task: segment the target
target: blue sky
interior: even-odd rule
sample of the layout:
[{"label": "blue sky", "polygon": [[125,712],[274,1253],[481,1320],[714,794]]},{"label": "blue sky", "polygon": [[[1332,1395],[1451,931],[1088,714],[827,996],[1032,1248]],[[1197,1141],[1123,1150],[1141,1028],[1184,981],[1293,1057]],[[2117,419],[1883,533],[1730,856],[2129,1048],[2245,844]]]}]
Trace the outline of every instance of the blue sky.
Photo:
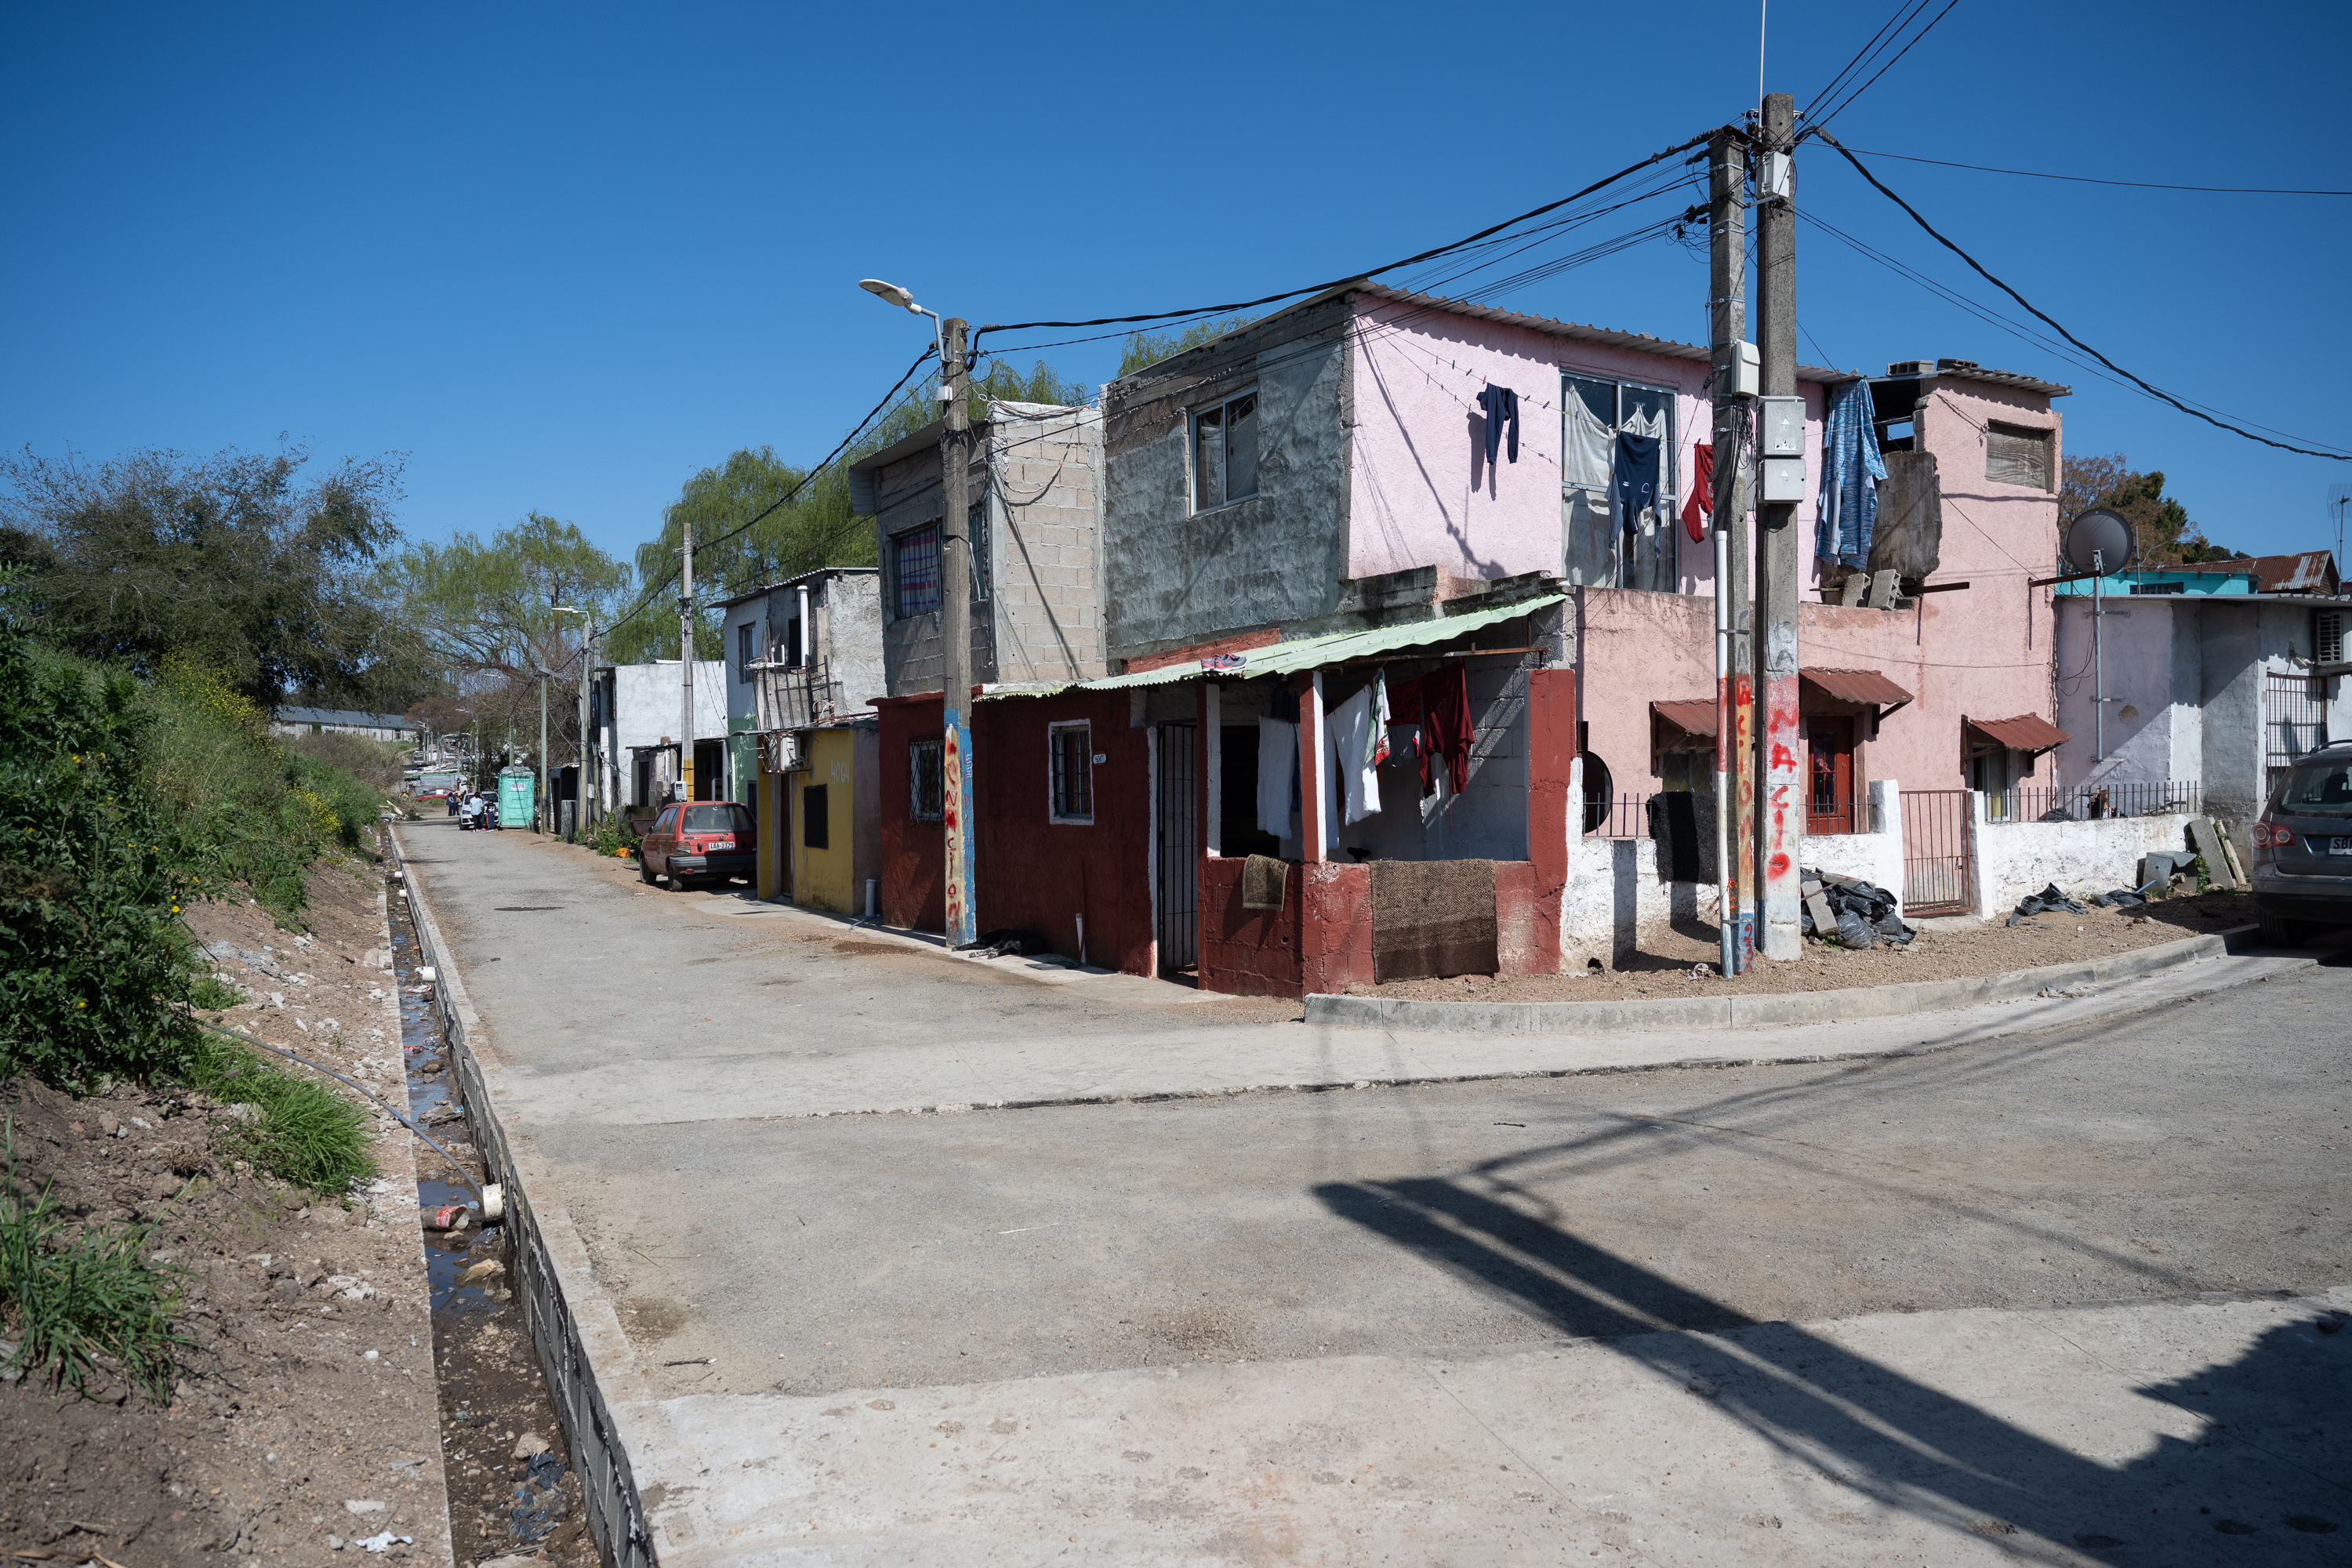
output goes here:
[{"label": "blue sky", "polygon": [[[496,529],[534,509],[569,519],[625,556],[691,472],[750,444],[805,462],[827,450],[920,348],[926,326],[853,289],[876,273],[975,321],[1097,316],[1247,297],[1334,277],[1454,238],[1738,115],[1756,93],[1757,6],[1272,6],[1213,15],[1193,6],[496,7],[17,5],[0,77],[11,242],[0,255],[0,443],[100,457],[135,447],[270,447],[283,433],[322,456],[408,454],[404,526],[418,537]],[[2352,186],[2326,136],[2352,36],[2352,6],[2284,5],[2223,26],[2211,6],[1965,1],[1832,126],[1851,146],[2012,167],[2216,185]],[[2134,192],[1886,162],[1881,175],[2026,295],[2124,364],[2189,398],[2329,445],[2352,446],[2351,200]],[[1804,358],[1876,369],[1891,359],[1951,354],[2069,383],[2068,447],[2159,468],[2213,538],[2261,552],[2333,542],[2325,494],[2352,466],[2258,447],[2094,377],[1930,296],[1809,225],[1799,239]],[[1508,307],[1692,340],[1703,337],[1704,260],[1660,240],[1496,300]],[[2019,314],[1818,147],[1801,161],[1800,206],[1971,297]],[[1894,9],[1893,0],[1775,5],[1765,77],[1805,104]],[[1064,374],[1094,383],[1116,367],[1115,342],[1052,351]],[[1665,198],[1581,234],[1669,210]]]}]

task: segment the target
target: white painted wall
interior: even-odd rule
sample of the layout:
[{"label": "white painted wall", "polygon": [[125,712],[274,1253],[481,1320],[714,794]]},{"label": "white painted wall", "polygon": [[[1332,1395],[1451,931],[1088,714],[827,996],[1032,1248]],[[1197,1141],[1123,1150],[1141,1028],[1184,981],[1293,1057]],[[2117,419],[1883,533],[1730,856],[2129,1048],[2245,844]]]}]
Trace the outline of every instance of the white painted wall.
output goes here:
[{"label": "white painted wall", "polygon": [[1801,839],[1800,867],[1854,878],[1872,883],[1896,897],[1899,912],[1904,889],[1904,863],[1900,788],[1897,780],[1875,779],[1868,782],[1868,830],[1850,835],[1808,836]]},{"label": "white painted wall", "polygon": [[2019,900],[2053,883],[2078,900],[2089,894],[2134,886],[2140,858],[2153,851],[2188,850],[2188,814],[2083,821],[1994,823],[1985,819],[1983,793],[1970,792],[1977,860],[1978,915],[2006,918]]}]

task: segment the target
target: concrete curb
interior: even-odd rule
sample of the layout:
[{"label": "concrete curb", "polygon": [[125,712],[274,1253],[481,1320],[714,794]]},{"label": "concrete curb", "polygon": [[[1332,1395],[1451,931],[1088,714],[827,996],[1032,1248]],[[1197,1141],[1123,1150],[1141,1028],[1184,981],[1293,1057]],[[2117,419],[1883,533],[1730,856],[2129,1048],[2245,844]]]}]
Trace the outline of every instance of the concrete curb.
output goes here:
[{"label": "concrete curb", "polygon": [[1424,1001],[1320,994],[1305,998],[1307,1024],[1460,1033],[1586,1035],[1751,1027],[1839,1022],[1943,1011],[2029,997],[2045,989],[2107,984],[2163,972],[2250,947],[2252,927],[2175,941],[2101,959],[2010,972],[1996,975],[1794,994],[1677,998],[1629,1002],[1495,1003]]},{"label": "concrete curb", "polygon": [[532,1180],[547,1168],[531,1137],[499,1107],[507,1069],[489,1043],[395,828],[393,845],[424,956],[436,967],[434,1003],[446,1029],[469,1123],[493,1178],[504,1184],[507,1219],[514,1243],[517,1289],[525,1306],[529,1328],[581,1479],[587,1521],[604,1563],[613,1568],[654,1568],[657,1556],[628,1458],[632,1420],[614,1386],[636,1375],[635,1356],[614,1310],[596,1284],[589,1253],[564,1209],[541,1209],[531,1201]]}]

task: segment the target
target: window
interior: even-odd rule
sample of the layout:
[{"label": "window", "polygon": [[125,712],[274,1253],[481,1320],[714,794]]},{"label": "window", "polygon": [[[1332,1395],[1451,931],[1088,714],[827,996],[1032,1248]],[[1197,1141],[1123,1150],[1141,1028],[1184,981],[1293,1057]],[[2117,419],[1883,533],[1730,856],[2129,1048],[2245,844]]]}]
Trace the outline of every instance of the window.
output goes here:
[{"label": "window", "polygon": [[819,849],[827,848],[829,841],[828,785],[811,784],[803,787],[801,795],[804,847]]},{"label": "window", "polygon": [[684,808],[682,832],[700,834],[709,833],[750,833],[752,829],[751,818],[748,808],[730,803],[697,804]]},{"label": "window", "polygon": [[[1567,374],[1562,375],[1563,440],[1562,491],[1565,568],[1571,584],[1674,591],[1680,582],[1675,512],[1679,489],[1675,395],[1666,389],[1609,379]],[[1620,434],[1657,442],[1657,504],[1621,518],[1611,498]]]},{"label": "window", "polygon": [[1192,423],[1193,510],[1205,511],[1256,494],[1258,441],[1255,391],[1251,391],[1194,412]]},{"label": "window", "polygon": [[1986,441],[1986,477],[1989,480],[2045,490],[2053,489],[2052,431],[2007,425],[1996,422],[1988,425]]},{"label": "window", "polygon": [[739,679],[750,679],[749,666],[754,661],[756,655],[756,636],[754,623],[747,622],[737,626],[737,673]]},{"label": "window", "polygon": [[1055,823],[1090,823],[1093,819],[1091,784],[1092,751],[1089,722],[1051,725],[1048,731],[1051,810],[1049,818]]},{"label": "window", "polygon": [[935,612],[940,608],[939,553],[939,527],[935,524],[896,536],[890,541],[894,617],[902,618]]},{"label": "window", "polygon": [[943,820],[942,740],[918,740],[910,743],[910,816],[914,820],[935,822]]},{"label": "window", "polygon": [[799,616],[794,616],[786,624],[786,647],[783,652],[783,662],[788,668],[800,668],[804,662],[802,650],[803,634],[803,624]]},{"label": "window", "polygon": [[991,573],[988,504],[985,499],[970,506],[967,520],[967,536],[970,589],[971,600],[975,603],[985,603],[990,599]]}]

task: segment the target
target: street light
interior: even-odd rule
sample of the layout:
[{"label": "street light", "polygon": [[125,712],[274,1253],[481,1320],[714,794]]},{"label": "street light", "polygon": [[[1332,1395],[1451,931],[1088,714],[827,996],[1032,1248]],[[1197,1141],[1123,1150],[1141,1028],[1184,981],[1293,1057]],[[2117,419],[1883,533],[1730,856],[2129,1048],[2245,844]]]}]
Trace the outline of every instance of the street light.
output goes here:
[{"label": "street light", "polygon": [[960,318],[944,319],[919,305],[908,289],[877,279],[865,279],[858,285],[885,302],[933,320],[940,372],[942,515],[940,525],[940,629],[942,671],[942,810],[944,836],[944,924],[947,943],[957,947],[974,941],[976,921],[969,806],[971,795],[971,690],[968,482],[970,457],[969,413],[966,400],[967,322]]}]

